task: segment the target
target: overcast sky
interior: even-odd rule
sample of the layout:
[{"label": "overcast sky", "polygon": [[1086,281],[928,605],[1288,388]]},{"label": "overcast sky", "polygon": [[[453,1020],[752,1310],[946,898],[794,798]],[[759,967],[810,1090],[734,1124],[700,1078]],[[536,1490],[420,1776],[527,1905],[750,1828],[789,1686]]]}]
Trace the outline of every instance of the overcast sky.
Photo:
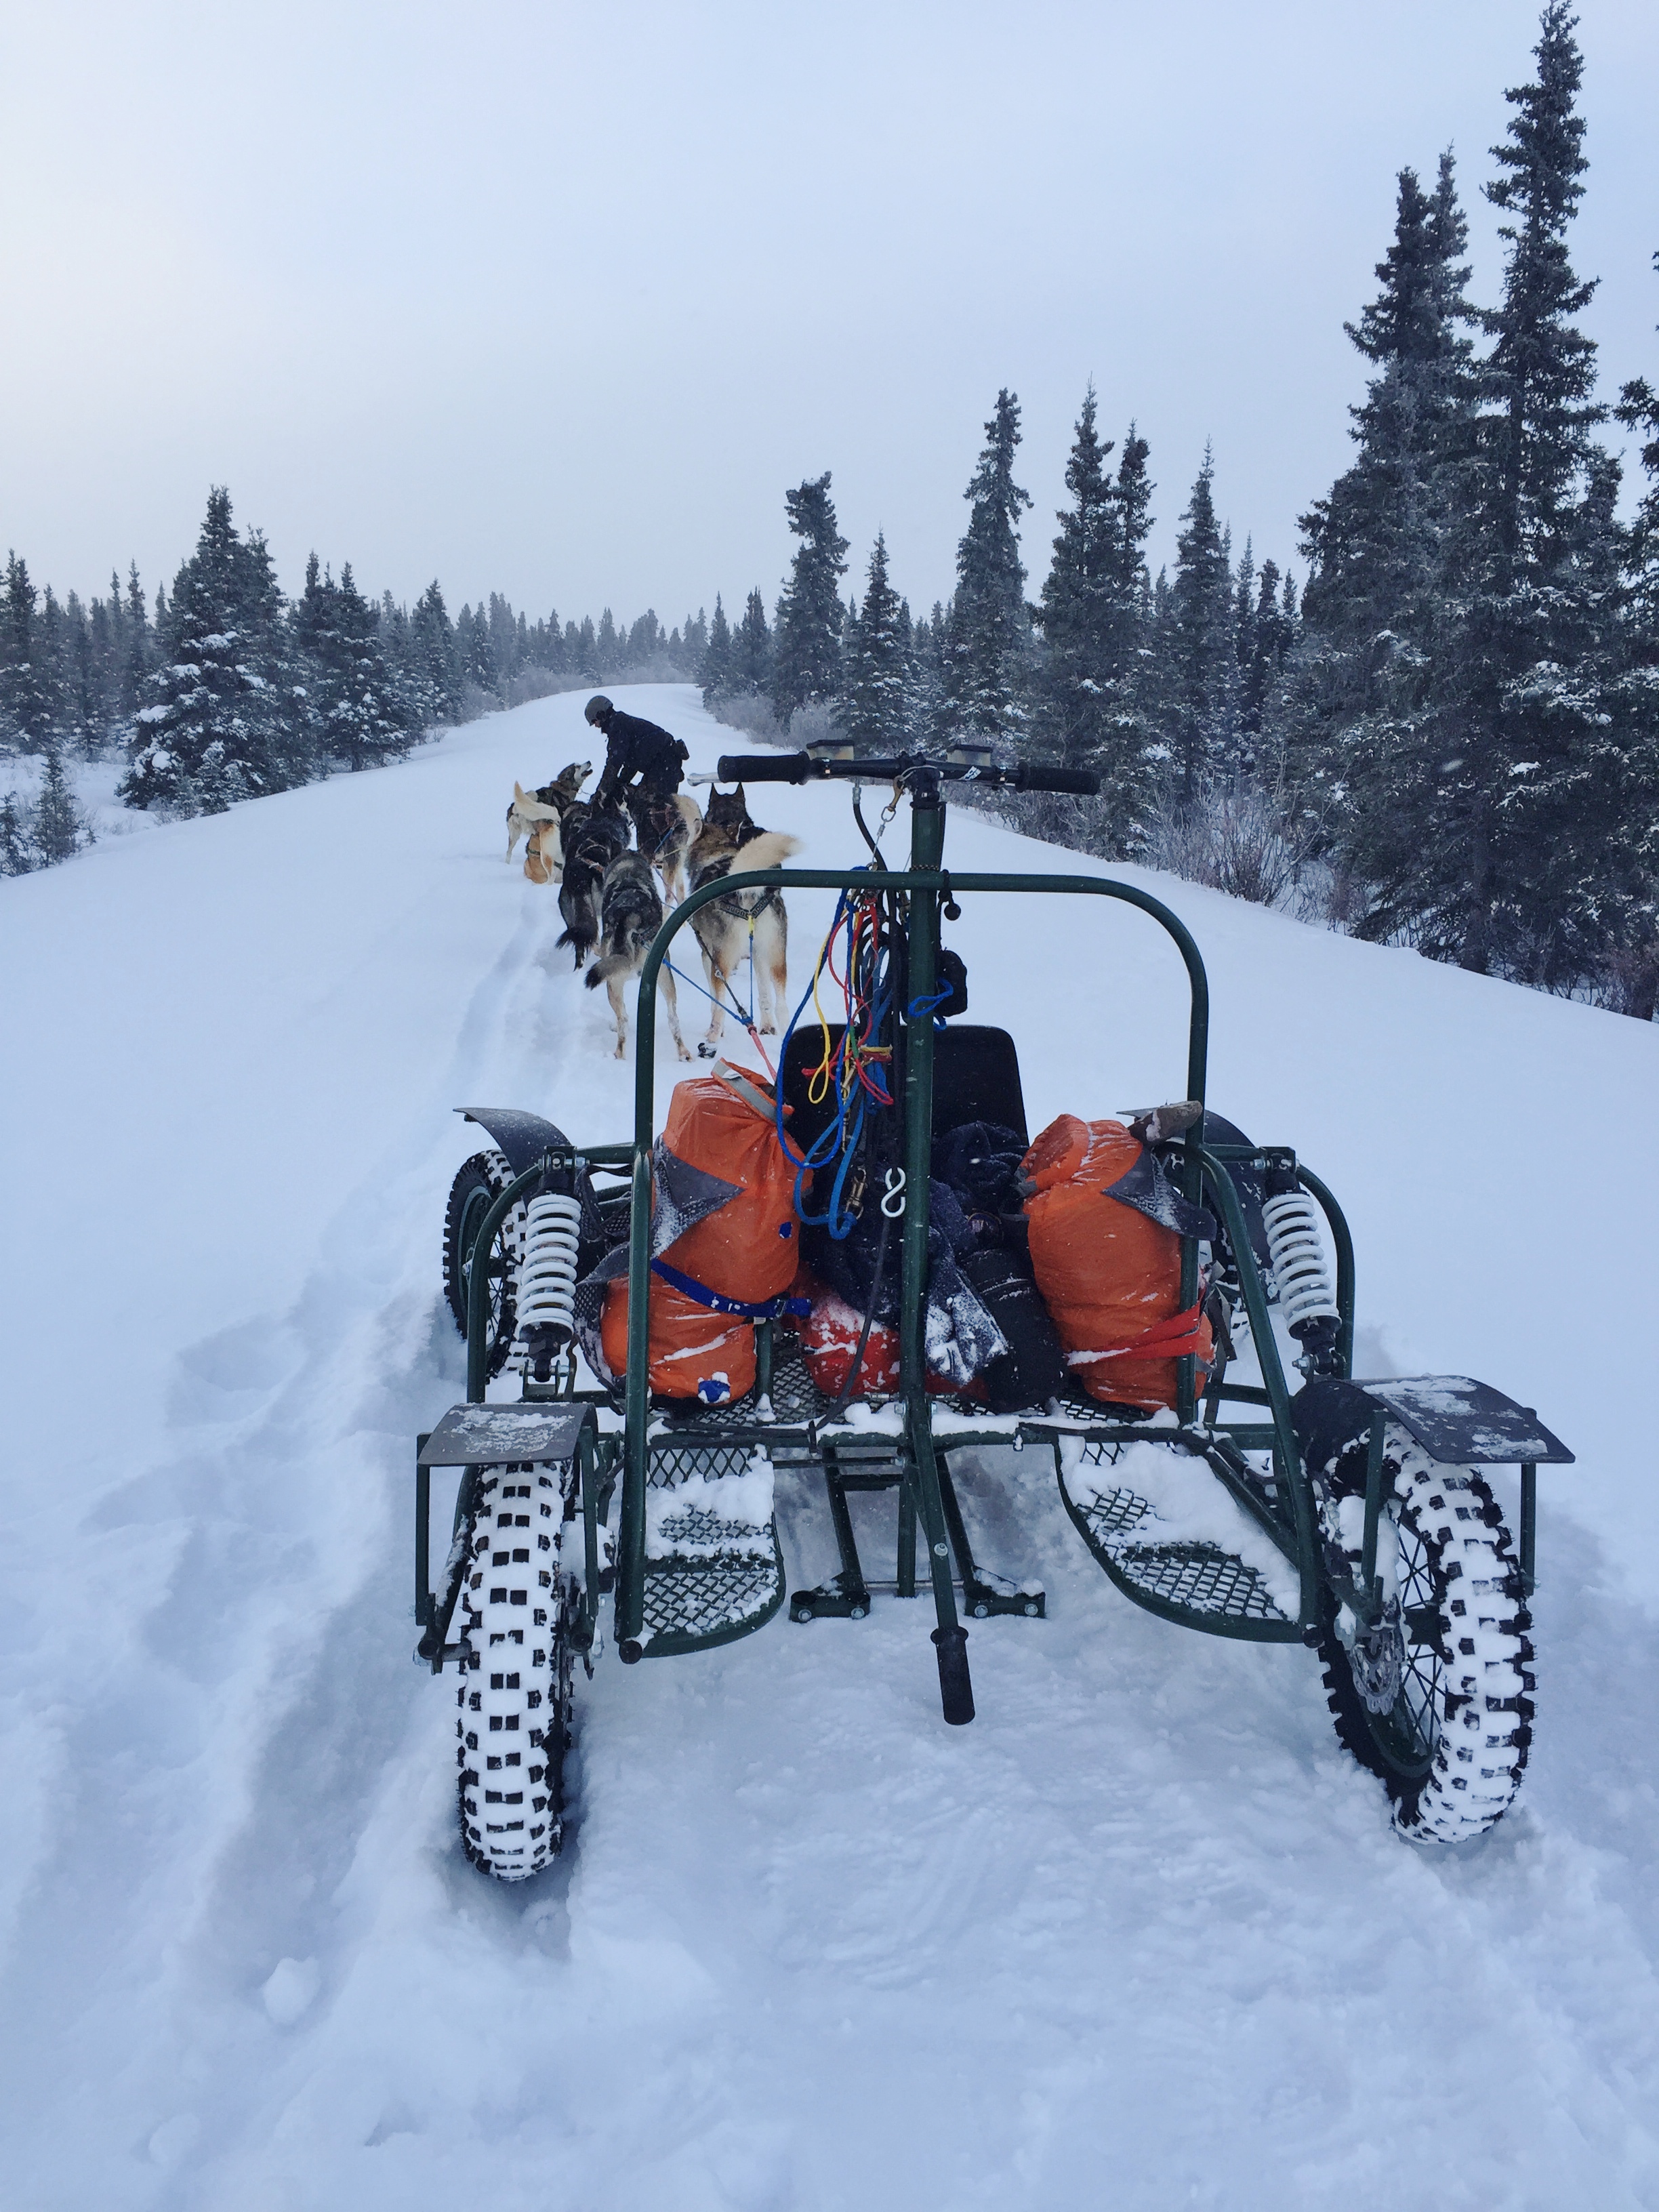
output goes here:
[{"label": "overcast sky", "polygon": [[[829,468],[857,580],[883,526],[898,586],[919,609],[950,589],[965,486],[1000,384],[1019,394],[1032,592],[1045,570],[1073,420],[1091,376],[1110,435],[1135,416],[1152,446],[1157,559],[1166,559],[1206,436],[1214,441],[1218,508],[1261,555],[1294,558],[1295,517],[1342,465],[1361,365],[1343,336],[1390,235],[1396,169],[1455,145],[1473,225],[1476,297],[1494,298],[1502,264],[1481,185],[1536,33],[1533,0],[1092,0],[805,4],[301,0],[270,5],[18,4],[0,12],[0,543],[24,552],[37,579],[88,594],[135,557],[150,591],[192,547],[210,483],[228,484],[239,520],[264,527],[290,589],[310,550],[405,599],[438,575],[453,609],[495,588],[533,614],[656,611],[666,624],[759,582],[770,603],[789,559],[783,488]],[[1589,175],[1573,252],[1601,288],[1589,317],[1608,395],[1629,374],[1659,375],[1658,6],[1651,0],[1583,0]]]}]

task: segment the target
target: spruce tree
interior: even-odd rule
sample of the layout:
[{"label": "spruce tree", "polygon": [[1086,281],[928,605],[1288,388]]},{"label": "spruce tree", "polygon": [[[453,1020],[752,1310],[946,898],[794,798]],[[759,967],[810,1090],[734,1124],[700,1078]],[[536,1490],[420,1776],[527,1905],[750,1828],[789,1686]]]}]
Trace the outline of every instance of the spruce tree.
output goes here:
[{"label": "spruce tree", "polygon": [[51,690],[35,635],[37,591],[30,579],[26,562],[13,551],[8,556],[3,602],[0,604],[0,732],[14,739],[27,752],[40,752],[48,747],[52,720]]},{"label": "spruce tree", "polygon": [[136,562],[131,565],[126,595],[126,645],[120,684],[120,712],[129,720],[135,715],[144,697],[144,686],[154,665],[154,641]]},{"label": "spruce tree", "polygon": [[953,596],[948,659],[947,708],[952,735],[1006,747],[1019,743],[1027,727],[1032,673],[1031,621],[1024,591],[1026,574],[1019,553],[1018,528],[1021,512],[1031,505],[1030,495],[1013,482],[1014,457],[1020,440],[1020,412],[1016,395],[1000,389],[993,417],[984,425],[987,441],[964,495],[971,507],[968,528],[957,547],[957,586]]},{"label": "spruce tree", "polygon": [[1142,697],[1144,544],[1150,525],[1146,466],[1148,448],[1132,424],[1115,483],[1104,467],[1113,445],[1097,437],[1096,394],[1090,385],[1079,420],[1065,479],[1073,503],[1058,515],[1061,526],[1040,602],[1044,647],[1036,708],[1035,734],[1041,749],[1099,775],[1102,798],[1091,814],[1091,845],[1118,857],[1139,849],[1151,799],[1152,757]]},{"label": "spruce tree", "polygon": [[255,532],[243,541],[234,530],[228,491],[215,487],[195,554],[179,570],[167,615],[163,662],[149,681],[149,702],[141,709],[121,796],[139,808],[163,802],[187,813],[221,811],[235,799],[287,787],[304,780],[311,766],[299,686],[287,657],[280,596],[265,541]]},{"label": "spruce tree", "polygon": [[1119,582],[1118,546],[1119,516],[1105,463],[1114,447],[1097,435],[1097,397],[1091,382],[1086,390],[1064,477],[1073,504],[1058,514],[1060,529],[1054,539],[1051,567],[1040,596],[1043,653],[1035,731],[1045,751],[1079,767],[1092,768],[1102,755],[1111,706],[1105,687],[1110,678],[1112,601]]},{"label": "spruce tree", "polygon": [[457,719],[461,710],[463,673],[453,631],[439,582],[435,578],[417,600],[410,616],[410,649],[416,676],[416,703],[422,726],[428,726]]},{"label": "spruce tree", "polygon": [[15,791],[9,791],[0,801],[0,876],[17,876],[31,872],[36,865],[36,858]]},{"label": "spruce tree", "polygon": [[[1376,269],[1382,289],[1347,334],[1376,372],[1352,417],[1355,462],[1303,520],[1304,549],[1312,562],[1297,641],[1276,702],[1275,751],[1293,805],[1322,825],[1346,873],[1375,886],[1404,882],[1438,801],[1433,694],[1450,589],[1447,553],[1456,520],[1475,497],[1470,474],[1477,405],[1463,257],[1467,230],[1449,154],[1442,156],[1435,193],[1425,196],[1411,168],[1399,173],[1394,243]],[[1375,919],[1384,934],[1396,926],[1397,903],[1378,904]]]},{"label": "spruce tree", "polygon": [[1234,629],[1231,560],[1213,507],[1213,454],[1206,443],[1203,464],[1183,514],[1164,647],[1164,713],[1181,805],[1189,807],[1209,776],[1231,763],[1238,688]]},{"label": "spruce tree", "polygon": [[718,701],[727,695],[731,672],[732,635],[720,595],[717,592],[716,605],[696,678],[701,685],[705,708],[712,709]]},{"label": "spruce tree", "polygon": [[[1632,606],[1637,627],[1636,658],[1645,666],[1659,665],[1659,394],[1645,378],[1626,382],[1614,413],[1620,424],[1645,435],[1638,456],[1647,480],[1647,488],[1637,508],[1627,545],[1626,562]],[[1654,255],[1654,267],[1659,270],[1659,255]]]},{"label": "spruce tree", "polygon": [[1507,247],[1502,302],[1481,319],[1493,347],[1480,368],[1478,433],[1448,538],[1452,619],[1432,670],[1437,791],[1419,848],[1383,886],[1382,913],[1405,892],[1419,942],[1480,973],[1494,967],[1550,981],[1570,947],[1580,954],[1595,928],[1582,893],[1582,811],[1590,803],[1585,777],[1605,781],[1608,707],[1590,667],[1617,610],[1607,599],[1605,538],[1592,509],[1606,500],[1607,471],[1589,435],[1605,411],[1593,402],[1595,343],[1575,324],[1595,290],[1572,270],[1566,235],[1583,191],[1584,124],[1575,110],[1583,66],[1565,0],[1553,0],[1542,15],[1535,81],[1505,94],[1514,112],[1509,137],[1492,151],[1501,170],[1486,195],[1509,219],[1499,228]]},{"label": "spruce tree", "polygon": [[773,674],[773,637],[768,623],[763,594],[757,586],[748,595],[742,620],[732,634],[728,688],[734,696],[762,696],[770,690]]},{"label": "spruce tree", "polygon": [[884,533],[879,532],[871,558],[863,607],[850,630],[845,696],[836,717],[850,742],[861,750],[890,752],[902,749],[908,732],[908,678],[906,631],[908,617],[902,617],[901,603],[890,583]]},{"label": "spruce tree", "polygon": [[814,702],[831,703],[841,695],[843,611],[839,594],[839,578],[846,572],[848,541],[840,535],[830,492],[831,473],[826,471],[819,479],[807,480],[785,495],[789,528],[802,542],[793,557],[790,578],[779,603],[773,641],[772,700],[777,715],[786,731],[795,711]]},{"label": "spruce tree", "polygon": [[907,726],[918,743],[927,747],[948,742],[945,670],[945,658],[950,626],[949,609],[936,599],[929,616],[920,618],[915,624],[908,664]]},{"label": "spruce tree", "polygon": [[55,747],[48,751],[41,790],[33,811],[33,843],[41,866],[52,866],[72,857],[83,842],[83,825],[67,780],[60,751]]}]

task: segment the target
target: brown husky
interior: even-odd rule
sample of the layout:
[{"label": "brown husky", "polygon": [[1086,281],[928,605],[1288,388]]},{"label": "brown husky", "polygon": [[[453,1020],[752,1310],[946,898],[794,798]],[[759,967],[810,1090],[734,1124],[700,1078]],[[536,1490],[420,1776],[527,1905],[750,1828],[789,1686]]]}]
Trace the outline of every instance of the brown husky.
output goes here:
[{"label": "brown husky", "polygon": [[[777,890],[750,890],[714,898],[698,909],[692,921],[714,1005],[708,1031],[697,1047],[700,1056],[714,1058],[726,1014],[722,992],[737,1002],[732,979],[746,952],[750,957],[757,1027],[763,1034],[775,1032],[787,994],[787,911]],[[742,785],[731,793],[712,793],[702,828],[690,848],[686,864],[692,890],[725,875],[778,866],[800,849],[800,841],[788,834],[761,830],[749,817]]]}]

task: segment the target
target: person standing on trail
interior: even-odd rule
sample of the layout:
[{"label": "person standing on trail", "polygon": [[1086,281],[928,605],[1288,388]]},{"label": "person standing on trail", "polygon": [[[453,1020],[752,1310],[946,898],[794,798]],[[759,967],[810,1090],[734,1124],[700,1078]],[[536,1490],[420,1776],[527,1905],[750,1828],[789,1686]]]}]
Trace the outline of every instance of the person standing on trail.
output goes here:
[{"label": "person standing on trail", "polygon": [[584,714],[588,725],[603,732],[608,745],[605,763],[593,799],[599,808],[620,799],[628,808],[635,821],[641,853],[652,856],[678,816],[672,801],[681,783],[684,763],[690,755],[684,744],[659,726],[617,709],[605,695],[595,695],[587,703]]}]

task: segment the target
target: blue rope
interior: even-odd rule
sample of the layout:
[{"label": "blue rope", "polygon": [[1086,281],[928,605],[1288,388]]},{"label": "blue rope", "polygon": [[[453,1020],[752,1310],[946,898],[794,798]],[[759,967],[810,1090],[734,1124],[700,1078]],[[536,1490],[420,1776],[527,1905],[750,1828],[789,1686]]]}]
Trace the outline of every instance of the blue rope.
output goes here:
[{"label": "blue rope", "polygon": [[[850,981],[854,943],[854,907],[856,895],[843,889],[808,984],[782,1035],[775,1109],[777,1134],[787,1156],[798,1160],[794,1194],[795,1212],[803,1224],[825,1226],[833,1240],[844,1241],[859,1218],[843,1204],[846,1184],[862,1134],[866,1109],[865,1086],[854,1078],[849,1100],[848,1075],[851,1023],[848,1023],[830,1067],[836,1096],[836,1115],[809,1147],[792,1151],[785,1131],[782,1079],[789,1042],[824,968],[831,943],[843,926],[847,933],[847,971]],[[832,1159],[838,1161],[824,1212],[809,1212],[803,1201],[807,1176],[828,1167]],[[893,995],[884,954],[872,982],[870,1027],[877,1030],[890,1008]]]}]

